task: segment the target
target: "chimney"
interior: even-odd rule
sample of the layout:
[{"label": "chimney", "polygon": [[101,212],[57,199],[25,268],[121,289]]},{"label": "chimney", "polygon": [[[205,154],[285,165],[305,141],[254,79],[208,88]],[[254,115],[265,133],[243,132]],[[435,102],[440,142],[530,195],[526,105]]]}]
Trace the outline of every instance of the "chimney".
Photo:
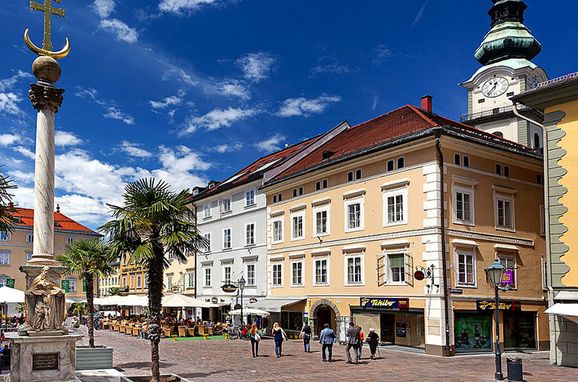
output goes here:
[{"label": "chimney", "polygon": [[433,97],[429,95],[428,95],[421,97],[421,109],[422,109],[430,113],[432,113],[433,109]]}]

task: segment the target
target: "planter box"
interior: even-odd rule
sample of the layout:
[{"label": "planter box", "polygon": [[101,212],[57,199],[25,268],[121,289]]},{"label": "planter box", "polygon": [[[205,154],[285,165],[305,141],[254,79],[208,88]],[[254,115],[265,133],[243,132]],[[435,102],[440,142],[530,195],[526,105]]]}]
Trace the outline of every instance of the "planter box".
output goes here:
[{"label": "planter box", "polygon": [[85,370],[108,369],[113,369],[113,348],[102,346],[91,348],[84,346],[76,346],[76,370]]},{"label": "planter box", "polygon": [[[121,382],[150,382],[151,377],[149,376],[133,376],[129,377],[123,376],[120,379]],[[174,375],[161,375],[161,382],[193,382],[189,380],[173,374]]]}]

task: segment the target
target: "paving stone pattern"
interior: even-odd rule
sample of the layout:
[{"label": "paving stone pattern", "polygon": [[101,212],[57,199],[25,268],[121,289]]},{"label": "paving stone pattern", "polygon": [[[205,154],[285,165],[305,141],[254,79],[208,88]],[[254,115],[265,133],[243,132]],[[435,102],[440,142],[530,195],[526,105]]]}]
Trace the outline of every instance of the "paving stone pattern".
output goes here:
[{"label": "paving stone pattern", "polygon": [[[462,355],[450,358],[443,358],[380,347],[381,359],[369,360],[369,349],[365,346],[362,362],[358,365],[346,364],[345,346],[334,345],[334,363],[325,363],[321,361],[320,345],[314,342],[311,354],[304,353],[300,340],[292,340],[285,344],[282,358],[276,358],[274,354],[274,342],[269,339],[262,339],[260,347],[260,357],[252,359],[250,342],[241,340],[207,341],[180,341],[162,340],[160,350],[162,372],[177,374],[194,381],[357,381],[476,382],[493,380],[494,370],[494,357],[490,355]],[[114,347],[114,367],[130,376],[148,374],[150,355],[150,347],[148,341],[109,331],[96,331],[96,344]],[[523,358],[524,376],[526,381],[578,382],[578,369],[549,366],[547,351],[531,354],[507,354]],[[504,374],[507,375],[504,357]]]}]

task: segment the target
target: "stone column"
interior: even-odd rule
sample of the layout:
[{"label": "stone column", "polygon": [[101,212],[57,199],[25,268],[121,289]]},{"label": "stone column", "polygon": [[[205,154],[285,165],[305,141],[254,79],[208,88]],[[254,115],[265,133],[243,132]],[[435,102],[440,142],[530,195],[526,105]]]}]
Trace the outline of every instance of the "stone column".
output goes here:
[{"label": "stone column", "polygon": [[35,163],[35,193],[34,216],[34,243],[32,259],[28,261],[30,265],[59,265],[54,258],[54,181],[55,177],[54,130],[54,115],[62,103],[64,90],[58,88],[53,85],[60,77],[60,67],[55,59],[45,56],[39,56],[32,65],[33,73],[38,81],[32,85],[28,95],[33,106],[37,111],[37,125]]}]

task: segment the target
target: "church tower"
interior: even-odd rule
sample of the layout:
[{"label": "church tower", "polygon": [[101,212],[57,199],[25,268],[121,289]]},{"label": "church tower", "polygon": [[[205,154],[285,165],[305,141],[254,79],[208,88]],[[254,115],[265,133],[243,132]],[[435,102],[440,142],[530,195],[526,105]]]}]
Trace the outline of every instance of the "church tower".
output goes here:
[{"label": "church tower", "polygon": [[[513,104],[510,97],[534,87],[539,83],[548,79],[544,70],[530,61],[541,52],[541,45],[524,24],[524,13],[527,7],[523,0],[492,0],[493,4],[489,12],[491,19],[491,28],[475,53],[475,57],[483,66],[468,80],[460,84],[468,90],[468,113],[461,118],[463,122],[518,143],[537,149],[542,149],[542,132],[540,128],[516,117],[513,112]],[[522,113],[532,113],[529,109],[521,110]]]}]

